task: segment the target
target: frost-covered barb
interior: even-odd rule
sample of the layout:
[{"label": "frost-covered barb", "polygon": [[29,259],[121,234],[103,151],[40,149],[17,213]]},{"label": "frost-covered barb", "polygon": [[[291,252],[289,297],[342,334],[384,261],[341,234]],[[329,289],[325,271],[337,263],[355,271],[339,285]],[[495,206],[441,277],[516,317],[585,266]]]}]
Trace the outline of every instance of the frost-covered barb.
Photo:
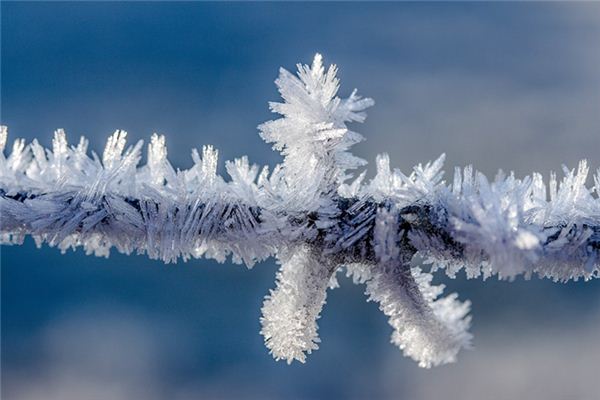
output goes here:
[{"label": "frost-covered barb", "polygon": [[[361,98],[354,92],[347,98],[339,99],[335,65],[325,69],[318,54],[311,66],[299,65],[297,76],[282,69],[276,82],[284,102],[269,105],[281,118],[259,125],[260,135],[285,157],[272,171],[250,164],[246,156],[226,163],[227,181],[217,174],[217,151],[210,146],[192,152],[193,166],[187,170],[175,170],[168,161],[164,136],[152,135],[146,165],[140,166],[142,143],[126,148],[126,132],[118,131],[110,137],[102,156],[87,153],[87,142],[83,137],[76,146],[68,146],[64,131],[56,130],[51,151],[34,141],[26,145],[23,140],[15,141],[10,156],[4,157],[7,127],[0,130],[0,238],[3,244],[20,244],[28,234],[40,245],[45,242],[64,251],[81,245],[88,254],[108,256],[111,246],[123,253],[141,253],[168,262],[205,256],[223,262],[228,256],[249,266],[273,255],[281,264],[274,288],[265,299],[261,321],[265,344],[276,359],[303,361],[319,344],[317,319],[325,302],[327,289],[337,287],[336,273],[343,269],[354,282],[366,284],[367,299],[377,302],[393,327],[392,342],[425,368],[454,361],[459,350],[469,346],[469,303],[458,301],[456,293],[442,297],[443,286],[433,286],[431,272],[442,269],[451,277],[463,268],[468,277],[511,279],[518,275],[547,277],[557,281],[597,278],[600,274],[600,171],[595,175],[593,188],[587,188],[588,167],[584,160],[575,171],[566,169],[561,183],[552,175],[547,187],[539,173],[523,179],[499,174],[493,182],[470,167],[456,171],[451,185],[442,180],[443,155],[433,163],[417,166],[409,176],[391,168],[387,154],[378,156],[376,177],[364,184],[365,172],[349,183],[352,170],[366,164],[348,151],[363,136],[348,129],[348,122],[362,122],[373,100]],[[431,263],[430,273],[410,264],[417,253]]]}]

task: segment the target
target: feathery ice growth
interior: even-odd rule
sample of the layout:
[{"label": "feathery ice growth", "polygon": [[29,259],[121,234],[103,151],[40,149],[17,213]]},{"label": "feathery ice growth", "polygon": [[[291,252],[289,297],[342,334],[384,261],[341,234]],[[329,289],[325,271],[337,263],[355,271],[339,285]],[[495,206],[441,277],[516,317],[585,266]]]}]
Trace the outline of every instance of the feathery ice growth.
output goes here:
[{"label": "feathery ice growth", "polygon": [[[112,246],[121,253],[142,253],[165,262],[206,256],[222,262],[228,257],[251,268],[255,262],[274,256],[281,264],[274,289],[265,297],[261,319],[264,342],[275,359],[305,361],[306,355],[319,348],[317,321],[329,290],[337,286],[336,274],[342,270],[357,283],[365,284],[368,300],[377,302],[393,329],[391,341],[425,368],[454,361],[460,349],[469,346],[469,302],[460,302],[456,294],[442,296],[443,286],[433,286],[431,272],[441,269],[452,277],[463,268],[468,277],[511,279],[518,275],[529,277],[535,274],[559,281],[597,278],[600,274],[600,170],[595,176],[593,188],[585,187],[588,169],[584,160],[576,170],[566,170],[560,183],[553,174],[547,187],[539,173],[523,179],[500,175],[492,182],[471,168],[457,169],[450,185],[442,179],[443,156],[434,162],[416,166],[410,176],[391,168],[387,154],[377,157],[377,175],[369,182],[364,182],[364,172],[351,182],[351,171],[366,164],[348,151],[364,137],[348,128],[347,123],[363,122],[373,101],[353,93],[347,98],[338,97],[337,67],[324,68],[320,54],[315,56],[312,66],[299,65],[296,76],[282,68],[276,83],[284,102],[270,104],[270,109],[281,117],[258,126],[261,137],[284,156],[283,163],[271,169],[250,164],[246,156],[226,163],[228,180],[216,174],[218,152],[209,145],[191,152],[194,164],[189,170],[175,170],[168,160],[164,136],[153,135],[149,145],[146,165],[140,166],[142,142],[126,149],[125,132],[117,131],[109,139],[102,157],[87,151],[88,142],[82,138],[76,146],[68,146],[63,130],[56,131],[51,149],[45,149],[35,140],[29,144],[17,139],[9,156],[4,155],[7,127],[0,131],[0,240],[5,244],[19,244],[30,234],[38,244],[47,243],[64,251],[81,245],[87,253],[107,257]],[[416,253],[428,260],[429,271],[410,265]]]}]

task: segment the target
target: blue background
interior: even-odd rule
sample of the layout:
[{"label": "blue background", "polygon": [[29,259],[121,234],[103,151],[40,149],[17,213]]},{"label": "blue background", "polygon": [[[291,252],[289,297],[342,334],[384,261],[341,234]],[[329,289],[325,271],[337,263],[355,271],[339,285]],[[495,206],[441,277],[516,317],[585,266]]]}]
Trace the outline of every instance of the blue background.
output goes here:
[{"label": "blue background", "polygon": [[[547,174],[586,157],[593,168],[600,167],[600,4],[342,3],[1,3],[1,122],[9,126],[9,142],[18,136],[50,146],[53,129],[64,128],[73,143],[83,134],[90,139],[90,148],[100,152],[108,135],[118,128],[128,130],[130,143],[156,132],[166,134],[171,163],[182,168],[191,166],[190,148],[213,143],[220,151],[221,161],[247,154],[254,163],[273,165],[282,159],[257,137],[256,125],[271,118],[266,101],[279,99],[273,81],[280,65],[293,71],[297,62],[309,63],[316,51],[340,67],[341,95],[348,95],[354,87],[377,102],[365,124],[353,127],[368,138],[354,152],[372,163],[377,152],[389,152],[394,165],[405,171],[446,151],[448,177],[455,165],[472,164],[490,176],[501,168],[521,175],[537,171]],[[422,371],[388,342],[391,329],[375,304],[365,302],[364,289],[343,278],[342,287],[331,292],[320,323],[321,349],[310,356],[306,365],[275,363],[264,347],[258,331],[262,297],[274,286],[275,262],[260,263],[253,269],[201,259],[169,266],[140,256],[111,255],[109,259],[87,257],[80,250],[62,255],[54,248],[37,249],[30,239],[22,246],[2,247],[2,397],[8,399],[219,399],[432,398],[441,396],[468,399],[494,398],[591,399],[598,395],[595,381],[600,358],[600,284],[596,281],[561,285],[541,280],[508,282],[451,280],[439,275],[438,279],[473,302],[475,350],[461,353],[458,364]]]}]

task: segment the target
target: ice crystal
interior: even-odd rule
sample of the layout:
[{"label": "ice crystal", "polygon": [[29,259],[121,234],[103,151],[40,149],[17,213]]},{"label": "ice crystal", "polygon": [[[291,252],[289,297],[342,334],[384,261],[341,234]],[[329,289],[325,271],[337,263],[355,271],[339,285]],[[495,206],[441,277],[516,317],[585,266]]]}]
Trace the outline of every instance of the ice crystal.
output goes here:
[{"label": "ice crystal", "polygon": [[266,298],[262,309],[263,315],[261,322],[263,327],[261,332],[265,339],[265,343],[276,360],[285,359],[290,363],[295,359],[304,362],[306,355],[317,349],[320,341],[317,332],[317,320],[326,298],[326,292],[330,279],[336,268],[335,263],[321,258],[308,247],[302,247],[294,251],[287,257],[281,257],[282,268],[277,274],[277,286]]},{"label": "ice crystal", "polygon": [[[142,143],[127,147],[125,131],[116,131],[109,139],[101,158],[88,152],[88,142],[83,137],[76,146],[69,146],[64,131],[56,130],[51,149],[44,149],[35,139],[31,145],[17,139],[8,158],[4,154],[8,132],[5,126],[0,127],[0,242],[19,245],[28,234],[39,244],[47,243],[64,251],[81,245],[89,255],[108,256],[111,248],[126,254],[137,252],[168,262],[205,256],[223,262],[228,258],[251,267],[257,262],[274,255],[282,266],[276,277],[276,286],[264,300],[261,322],[265,343],[275,359],[304,362],[307,355],[318,348],[318,319],[329,289],[339,285],[335,275],[343,268],[356,284],[365,284],[367,299],[378,303],[393,329],[392,342],[424,368],[454,361],[460,349],[469,346],[469,301],[459,301],[456,294],[442,296],[443,285],[432,285],[432,272],[442,269],[451,277],[463,269],[469,278],[497,276],[502,279],[536,275],[560,281],[597,278],[600,274],[600,169],[595,176],[592,189],[585,186],[589,168],[583,160],[577,170],[564,169],[565,178],[559,183],[553,174],[547,187],[539,173],[522,179],[500,173],[493,182],[470,167],[456,170],[451,185],[442,180],[443,155],[435,162],[417,166],[409,176],[391,167],[388,155],[377,156],[375,178],[365,183],[365,171],[350,183],[351,171],[366,164],[348,150],[363,137],[346,126],[350,122],[363,122],[373,101],[352,92],[348,98],[338,98],[339,83],[336,66],[324,67],[321,55],[316,55],[311,66],[299,65],[297,76],[282,69],[276,83],[284,102],[270,104],[271,110],[282,117],[259,126],[261,137],[283,155],[284,161],[271,170],[251,164],[245,156],[225,164],[229,180],[217,175],[218,152],[210,146],[192,150],[193,166],[187,170],[177,170],[168,162],[165,137],[155,134],[150,140],[146,165],[140,166]],[[417,253],[433,265],[428,272],[411,264]]]}]

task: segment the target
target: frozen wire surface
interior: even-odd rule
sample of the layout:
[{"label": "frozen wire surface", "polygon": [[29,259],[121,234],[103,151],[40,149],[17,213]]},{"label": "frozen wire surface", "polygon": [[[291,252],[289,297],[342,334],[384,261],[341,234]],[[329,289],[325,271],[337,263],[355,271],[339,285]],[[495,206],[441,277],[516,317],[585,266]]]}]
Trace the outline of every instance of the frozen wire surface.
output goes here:
[{"label": "frozen wire surface", "polygon": [[424,255],[434,270],[443,268],[450,277],[463,268],[469,277],[498,277],[505,279],[536,274],[559,281],[596,278],[600,272],[600,169],[591,188],[585,187],[589,169],[584,160],[576,170],[565,169],[562,182],[552,175],[547,186],[539,173],[522,179],[499,173],[493,182],[470,167],[456,170],[451,185],[442,180],[443,155],[435,162],[417,166],[409,176],[391,168],[387,154],[377,157],[377,175],[365,184],[363,173],[351,182],[351,171],[366,164],[348,151],[364,137],[348,128],[347,123],[364,121],[372,100],[359,97],[354,90],[346,100],[338,97],[337,67],[324,68],[321,56],[317,54],[311,66],[299,65],[297,76],[283,69],[276,82],[284,102],[269,105],[281,118],[259,125],[260,136],[284,156],[284,162],[271,170],[250,164],[246,157],[226,162],[227,180],[216,174],[218,154],[210,145],[191,152],[194,164],[189,170],[177,170],[168,162],[164,136],[152,135],[146,165],[140,166],[142,142],[126,148],[125,131],[116,131],[109,139],[102,156],[88,154],[87,142],[83,137],[76,146],[68,146],[64,130],[56,131],[51,150],[17,139],[8,158],[4,154],[8,131],[3,125],[0,132],[0,183],[1,239],[3,244],[20,244],[27,235],[64,251],[81,245],[88,253],[107,257],[112,246],[122,253],[143,253],[166,262],[205,256],[223,262],[228,256],[251,267],[256,262],[274,255],[282,264],[275,289],[266,297],[261,320],[265,343],[276,359],[305,361],[306,354],[318,348],[317,320],[325,301],[327,287],[336,287],[335,272],[343,267],[356,283],[366,283],[368,299],[378,302],[394,330],[391,340],[423,368],[454,361],[460,348],[469,347],[469,302],[459,302],[455,294],[440,297],[444,287],[430,285],[431,273],[410,266],[414,254]]}]

